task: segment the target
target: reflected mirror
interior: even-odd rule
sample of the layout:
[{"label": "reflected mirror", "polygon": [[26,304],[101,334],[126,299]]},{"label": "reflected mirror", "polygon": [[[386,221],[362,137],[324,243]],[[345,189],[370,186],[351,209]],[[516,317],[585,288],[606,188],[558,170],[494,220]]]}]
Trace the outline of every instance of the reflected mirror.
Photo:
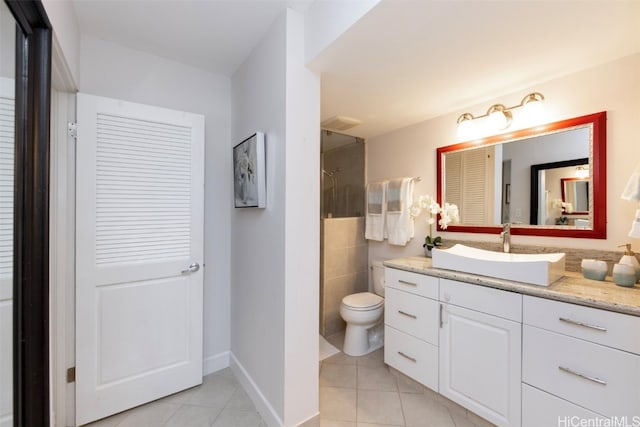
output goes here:
[{"label": "reflected mirror", "polygon": [[446,232],[498,233],[503,223],[512,223],[512,234],[606,239],[606,113],[602,112],[478,140],[438,148],[437,181],[438,201],[458,204],[460,215],[460,224],[448,226]]},{"label": "reflected mirror", "polygon": [[565,214],[570,215],[583,215],[589,213],[589,178],[577,178],[561,178],[562,202],[567,204],[571,209],[565,209]]},{"label": "reflected mirror", "polygon": [[531,166],[531,191],[536,194],[536,198],[532,198],[529,219],[529,224],[536,225],[551,225],[589,227],[591,219],[591,208],[589,204],[589,158],[582,158],[578,159],[534,165]]}]

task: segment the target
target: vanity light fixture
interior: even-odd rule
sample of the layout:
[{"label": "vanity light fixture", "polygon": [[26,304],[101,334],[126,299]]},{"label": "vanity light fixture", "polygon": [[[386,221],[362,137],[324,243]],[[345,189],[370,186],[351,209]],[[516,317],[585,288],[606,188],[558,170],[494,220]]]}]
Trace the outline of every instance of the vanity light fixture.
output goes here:
[{"label": "vanity light fixture", "polygon": [[462,137],[468,136],[473,125],[472,122],[477,119],[488,118],[489,125],[492,130],[502,130],[508,128],[511,124],[513,117],[512,110],[519,108],[523,108],[521,114],[529,116],[533,116],[539,114],[544,96],[538,92],[533,92],[526,95],[522,100],[520,104],[506,108],[503,104],[495,104],[490,107],[485,114],[477,117],[470,113],[464,113],[458,117],[457,121],[458,127],[458,135]]},{"label": "vanity light fixture", "polygon": [[580,179],[584,179],[589,177],[589,171],[587,167],[583,166],[577,166],[576,169],[575,173],[575,177]]}]

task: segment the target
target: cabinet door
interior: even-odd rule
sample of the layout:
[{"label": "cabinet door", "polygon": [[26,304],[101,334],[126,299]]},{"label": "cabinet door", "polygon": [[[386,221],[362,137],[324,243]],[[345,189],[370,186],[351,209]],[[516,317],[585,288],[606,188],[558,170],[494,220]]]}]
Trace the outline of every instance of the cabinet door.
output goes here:
[{"label": "cabinet door", "polygon": [[439,357],[440,362],[439,379],[440,393],[486,419],[499,426],[521,426],[521,324],[504,319],[460,307],[443,304],[443,322],[440,331],[440,340]]}]

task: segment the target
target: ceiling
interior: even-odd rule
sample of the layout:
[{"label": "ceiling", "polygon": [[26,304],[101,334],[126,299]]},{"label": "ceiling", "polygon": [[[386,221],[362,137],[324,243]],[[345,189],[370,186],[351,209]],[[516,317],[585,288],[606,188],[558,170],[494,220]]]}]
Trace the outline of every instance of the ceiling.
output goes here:
[{"label": "ceiling", "polygon": [[231,76],[266,33],[276,19],[288,6],[304,14],[314,0],[72,0],[81,33],[135,49],[221,74]]},{"label": "ceiling", "polygon": [[[383,0],[309,65],[322,75],[322,120],[338,115],[357,118],[364,123],[344,133],[366,138],[461,109],[510,92],[635,53],[640,51],[640,0],[497,0]],[[304,13],[314,0],[170,0],[73,0],[81,32],[136,49],[230,76],[244,60],[285,7],[292,7]]]}]

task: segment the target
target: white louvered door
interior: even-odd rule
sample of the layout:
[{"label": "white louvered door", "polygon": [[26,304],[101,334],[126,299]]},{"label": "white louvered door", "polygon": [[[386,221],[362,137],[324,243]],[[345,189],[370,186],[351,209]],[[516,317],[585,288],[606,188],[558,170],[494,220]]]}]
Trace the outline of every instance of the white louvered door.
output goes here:
[{"label": "white louvered door", "polygon": [[78,93],[77,104],[78,132],[77,149],[76,258],[76,423],[81,425],[199,384],[202,380],[202,350],[203,270],[199,268],[203,260],[204,120],[202,116]]},{"label": "white louvered door", "polygon": [[15,83],[13,79],[0,78],[0,427],[6,427],[13,426],[13,356],[13,248],[14,172],[14,129],[15,125],[14,92]]}]

